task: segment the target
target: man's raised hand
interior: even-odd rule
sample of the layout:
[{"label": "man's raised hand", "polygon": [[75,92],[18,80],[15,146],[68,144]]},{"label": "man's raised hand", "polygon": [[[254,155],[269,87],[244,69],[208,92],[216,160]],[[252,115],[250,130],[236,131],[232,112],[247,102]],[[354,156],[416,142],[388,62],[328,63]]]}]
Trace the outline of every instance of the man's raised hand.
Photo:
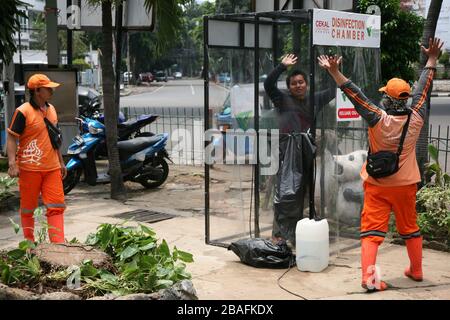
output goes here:
[{"label": "man's raised hand", "polygon": [[298,58],[293,54],[286,54],[288,55],[284,56],[281,63],[286,67],[291,66],[296,64]]}]

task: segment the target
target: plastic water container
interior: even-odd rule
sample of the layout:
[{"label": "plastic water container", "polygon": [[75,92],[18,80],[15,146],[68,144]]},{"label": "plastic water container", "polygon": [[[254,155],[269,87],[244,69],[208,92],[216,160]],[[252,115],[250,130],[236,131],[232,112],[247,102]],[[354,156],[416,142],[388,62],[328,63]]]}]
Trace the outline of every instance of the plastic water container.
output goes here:
[{"label": "plastic water container", "polygon": [[320,272],[327,268],[329,263],[329,228],[327,220],[323,219],[317,222],[313,219],[306,218],[299,221],[296,226],[296,263],[299,271]]}]

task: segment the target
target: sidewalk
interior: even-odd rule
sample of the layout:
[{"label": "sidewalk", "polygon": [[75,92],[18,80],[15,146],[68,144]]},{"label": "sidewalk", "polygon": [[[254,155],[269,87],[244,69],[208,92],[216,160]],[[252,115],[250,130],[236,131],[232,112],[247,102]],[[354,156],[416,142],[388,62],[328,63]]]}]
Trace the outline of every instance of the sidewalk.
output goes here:
[{"label": "sidewalk", "polygon": [[431,97],[450,97],[450,92],[432,92],[431,95]]},{"label": "sidewalk", "polygon": [[[278,286],[277,280],[287,270],[259,269],[243,265],[234,253],[223,248],[205,245],[205,223],[202,211],[204,195],[203,182],[203,167],[192,167],[170,166],[171,172],[168,182],[156,190],[144,190],[139,184],[127,184],[129,191],[129,199],[125,204],[109,199],[109,185],[92,187],[82,184],[67,196],[66,227],[66,238],[69,240],[75,237],[82,241],[102,223],[119,223],[123,220],[113,216],[116,214],[141,209],[176,215],[176,217],[147,225],[155,230],[158,236],[167,240],[171,248],[175,247],[193,253],[195,262],[187,265],[187,270],[192,273],[194,286],[200,299],[261,300],[286,299],[301,299],[286,292]],[[432,250],[424,249],[424,268],[425,280],[421,283],[413,282],[403,276],[404,267],[409,263],[405,247],[391,244],[386,242],[380,249],[377,263],[381,269],[383,279],[397,288],[380,293],[366,294],[360,286],[359,248],[344,252],[338,257],[332,257],[328,268],[322,273],[305,273],[293,268],[281,279],[280,284],[290,291],[307,299],[450,299],[450,254]],[[16,236],[10,225],[8,217],[18,222],[18,215],[14,212],[0,212],[0,249],[16,246],[22,238],[20,233]]]}]

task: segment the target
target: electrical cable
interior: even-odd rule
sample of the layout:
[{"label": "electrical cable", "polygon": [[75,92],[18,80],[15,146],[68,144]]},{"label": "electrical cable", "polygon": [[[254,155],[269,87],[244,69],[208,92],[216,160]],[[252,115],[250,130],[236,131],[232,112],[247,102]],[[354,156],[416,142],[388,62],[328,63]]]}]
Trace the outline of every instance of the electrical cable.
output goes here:
[{"label": "electrical cable", "polygon": [[287,289],[280,284],[281,279],[295,266],[295,263],[291,263],[288,269],[278,278],[277,282],[279,287],[283,290],[290,294],[300,298],[303,300],[308,300],[308,299]]},{"label": "electrical cable", "polygon": [[252,235],[251,221],[252,213],[253,195],[254,177],[254,171],[252,167],[251,189],[250,205],[249,222],[249,232],[250,238],[253,238]]}]

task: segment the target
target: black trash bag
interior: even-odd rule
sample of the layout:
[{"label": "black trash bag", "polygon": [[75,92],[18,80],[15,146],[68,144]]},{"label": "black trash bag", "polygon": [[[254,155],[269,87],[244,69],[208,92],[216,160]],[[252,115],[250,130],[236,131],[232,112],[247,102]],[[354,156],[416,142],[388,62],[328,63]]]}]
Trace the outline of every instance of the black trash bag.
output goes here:
[{"label": "black trash bag", "polygon": [[278,173],[273,204],[274,208],[274,222],[272,235],[275,237],[281,237],[295,244],[295,232],[297,222],[303,218],[303,210],[305,205],[306,197],[309,194],[310,219],[315,218],[315,210],[313,201],[314,197],[314,160],[316,152],[316,146],[313,137],[308,133],[293,133],[283,137],[280,141],[280,158],[282,159]]},{"label": "black trash bag", "polygon": [[232,250],[240,259],[244,263],[251,266],[259,268],[275,268],[273,269],[287,268],[291,266],[295,263],[295,260],[291,250],[286,244],[286,242],[281,242],[278,244],[274,244],[269,240],[258,238],[252,239],[242,239],[232,243],[229,245],[228,250]]},{"label": "black trash bag", "polygon": [[301,135],[297,134],[290,134],[283,137],[280,143],[280,155],[282,160],[277,174],[277,179],[273,203],[274,209],[274,225],[273,236],[277,237],[281,237],[295,243],[295,231],[297,222],[303,217],[303,211],[306,185],[306,181],[303,172],[302,141]]},{"label": "black trash bag", "polygon": [[302,159],[301,140],[299,145],[298,137],[294,135],[289,135],[288,139],[285,145],[285,149],[283,153],[283,159],[278,174],[277,194],[279,201],[288,200],[292,200],[292,198],[296,196],[301,186],[302,180],[302,165],[301,161]]}]

